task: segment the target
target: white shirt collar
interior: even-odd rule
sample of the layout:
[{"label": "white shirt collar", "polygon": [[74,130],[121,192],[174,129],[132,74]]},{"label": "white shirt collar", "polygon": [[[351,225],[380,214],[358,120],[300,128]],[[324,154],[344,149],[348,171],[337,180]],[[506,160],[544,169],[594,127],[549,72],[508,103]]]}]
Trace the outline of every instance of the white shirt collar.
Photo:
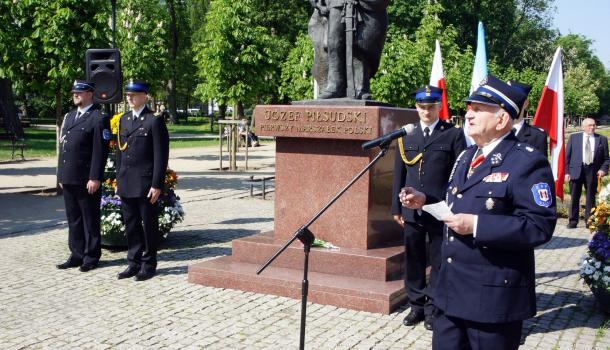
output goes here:
[{"label": "white shirt collar", "polygon": [[132,115],[134,118],[138,118],[146,106],[145,104],[144,106],[143,106],[137,110],[132,110]]},{"label": "white shirt collar", "polygon": [[514,124],[513,123],[513,127],[515,130],[515,135],[519,133],[523,126],[525,122],[525,119],[522,119],[521,121]]},{"label": "white shirt collar", "polygon": [[440,119],[437,119],[435,122],[429,125],[425,124],[421,119],[420,121],[420,125],[422,129],[422,134],[426,127],[428,127],[430,131],[429,130],[429,135],[431,136],[434,130]]},{"label": "white shirt collar", "polygon": [[84,107],[78,107],[77,111],[77,115],[79,112],[81,116],[87,112],[92,106],[94,104],[90,104]]},{"label": "white shirt collar", "polygon": [[488,154],[490,154],[495,148],[504,138],[510,134],[510,132],[508,132],[503,135],[495,140],[484,146],[483,145],[482,151],[484,156],[487,158]]}]

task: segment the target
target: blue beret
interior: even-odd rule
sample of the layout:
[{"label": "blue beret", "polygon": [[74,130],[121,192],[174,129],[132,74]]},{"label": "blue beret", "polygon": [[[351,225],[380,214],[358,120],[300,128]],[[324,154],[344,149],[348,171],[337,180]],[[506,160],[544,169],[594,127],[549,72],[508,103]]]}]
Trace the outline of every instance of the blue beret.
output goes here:
[{"label": "blue beret", "polygon": [[88,92],[86,91],[93,92],[95,89],[95,83],[86,81],[84,80],[75,80],[73,84],[72,91],[73,92]]},{"label": "blue beret", "polygon": [[142,81],[136,80],[130,80],[128,84],[127,84],[125,88],[125,92],[133,92],[148,93],[149,91],[149,84],[146,83]]},{"label": "blue beret", "polygon": [[435,104],[440,103],[442,95],[442,89],[430,85],[426,85],[416,90],[411,94],[415,99],[417,104]]},{"label": "blue beret", "polygon": [[507,111],[511,118],[516,119],[519,115],[522,106],[527,98],[527,95],[520,89],[512,86],[489,74],[480,84],[478,88],[473,93],[466,101],[468,104],[473,102],[491,105],[496,105]]}]

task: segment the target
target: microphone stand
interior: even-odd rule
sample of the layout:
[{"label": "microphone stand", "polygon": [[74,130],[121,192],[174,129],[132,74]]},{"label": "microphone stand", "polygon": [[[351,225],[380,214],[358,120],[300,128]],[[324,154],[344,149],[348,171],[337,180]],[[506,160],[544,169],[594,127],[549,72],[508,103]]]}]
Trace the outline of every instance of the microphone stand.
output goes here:
[{"label": "microphone stand", "polygon": [[387,153],[392,140],[389,140],[379,145],[380,151],[370,163],[363,169],[341,190],[321,209],[307,223],[303,225],[294,233],[293,237],[286,242],[282,247],[257,270],[256,274],[259,275],[281,254],[297,239],[302,242],[304,251],[304,260],[302,288],[300,331],[300,342],[299,349],[304,350],[305,335],[306,313],[308,290],[309,285],[308,276],[308,264],[310,248],[315,239],[314,234],[308,228],[330,207],[363,175],[381,158]]}]

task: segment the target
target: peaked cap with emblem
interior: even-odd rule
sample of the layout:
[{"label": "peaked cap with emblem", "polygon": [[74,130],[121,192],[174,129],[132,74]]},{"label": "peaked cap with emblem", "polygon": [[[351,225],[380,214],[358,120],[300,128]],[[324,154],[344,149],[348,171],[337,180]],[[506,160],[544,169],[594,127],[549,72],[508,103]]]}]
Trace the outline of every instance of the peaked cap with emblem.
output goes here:
[{"label": "peaked cap with emblem", "polygon": [[441,102],[442,93],[442,89],[432,86],[428,85],[424,85],[424,86],[418,89],[411,93],[412,97],[414,97],[417,104],[426,105],[437,104]]},{"label": "peaked cap with emblem", "polygon": [[74,80],[72,88],[72,92],[93,92],[95,89],[95,83],[84,80]]},{"label": "peaked cap with emblem", "polygon": [[508,80],[507,83],[509,85],[520,90],[526,95],[526,99],[523,100],[523,104],[519,107],[523,109],[526,100],[532,88],[533,87],[529,85],[524,83],[513,80]]},{"label": "peaked cap with emblem", "polygon": [[515,119],[518,118],[521,108],[528,96],[520,89],[512,86],[491,75],[487,75],[483,80],[475,91],[466,99],[465,103],[478,103],[490,105],[495,105],[500,107],[507,111],[511,118]]},{"label": "peaked cap with emblem", "polygon": [[128,83],[125,88],[125,92],[135,92],[144,93],[148,94],[149,90],[149,84],[143,81],[131,79]]}]

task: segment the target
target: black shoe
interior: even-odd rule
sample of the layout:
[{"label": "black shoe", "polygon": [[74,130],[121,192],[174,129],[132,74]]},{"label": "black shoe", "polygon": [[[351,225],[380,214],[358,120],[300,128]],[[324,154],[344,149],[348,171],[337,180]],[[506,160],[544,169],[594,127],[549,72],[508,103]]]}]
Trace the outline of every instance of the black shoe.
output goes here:
[{"label": "black shoe", "polygon": [[413,326],[417,324],[425,319],[424,312],[419,310],[417,311],[412,308],[409,314],[404,318],[403,323],[406,326]]},{"label": "black shoe", "polygon": [[57,268],[60,269],[66,269],[70,268],[79,267],[81,264],[81,262],[77,262],[72,260],[67,260],[67,261],[61,264],[56,265]]},{"label": "black shoe", "polygon": [[147,280],[151,278],[155,275],[155,271],[141,271],[137,273],[134,278],[135,281],[143,281]]},{"label": "black shoe", "polygon": [[425,329],[431,331],[433,330],[433,326],[435,318],[431,315],[427,315],[425,316],[424,325]]},{"label": "black shoe", "polygon": [[81,265],[79,269],[82,272],[87,272],[96,268],[97,268],[97,264],[86,263],[82,265]]},{"label": "black shoe", "polygon": [[568,229],[575,229],[577,226],[577,224],[575,223],[568,223],[567,226]]},{"label": "black shoe", "polygon": [[125,270],[117,275],[118,280],[119,279],[123,279],[132,277],[137,275],[140,270],[140,267],[138,266],[128,266]]}]

